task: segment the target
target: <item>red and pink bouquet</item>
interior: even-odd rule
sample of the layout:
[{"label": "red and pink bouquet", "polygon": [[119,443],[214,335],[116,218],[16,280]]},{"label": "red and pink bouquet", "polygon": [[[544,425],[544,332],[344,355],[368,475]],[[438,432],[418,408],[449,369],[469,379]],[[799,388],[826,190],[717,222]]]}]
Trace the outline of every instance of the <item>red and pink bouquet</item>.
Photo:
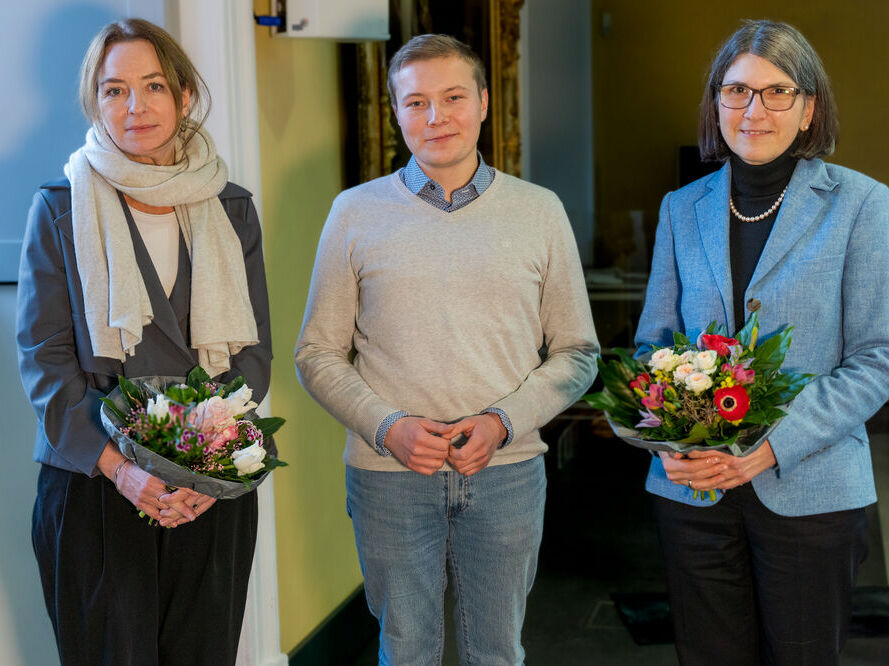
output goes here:
[{"label": "red and pink bouquet", "polygon": [[214,382],[201,367],[197,365],[186,378],[160,377],[119,378],[119,386],[102,400],[101,417],[106,430],[125,456],[172,487],[186,487],[217,498],[232,498],[254,489],[273,468],[287,464],[275,457],[271,436],[285,421],[279,417],[261,418],[254,411],[257,406],[252,400],[252,391],[241,376],[226,384]]},{"label": "red and pink bouquet", "polygon": [[694,342],[682,333],[673,333],[674,346],[657,349],[645,360],[634,358],[623,350],[615,349],[618,359],[606,363],[600,358],[597,364],[606,390],[585,396],[585,400],[593,407],[604,410],[615,433],[629,443],[646,449],[685,452],[715,447],[727,449],[734,455],[743,456],[761,444],[785,413],[781,407],[791,401],[813,376],[808,374],[782,372],[781,367],[791,342],[792,326],[763,341],[758,341],[758,321],[755,313],[734,337],[727,337],[724,328],[713,323]]}]

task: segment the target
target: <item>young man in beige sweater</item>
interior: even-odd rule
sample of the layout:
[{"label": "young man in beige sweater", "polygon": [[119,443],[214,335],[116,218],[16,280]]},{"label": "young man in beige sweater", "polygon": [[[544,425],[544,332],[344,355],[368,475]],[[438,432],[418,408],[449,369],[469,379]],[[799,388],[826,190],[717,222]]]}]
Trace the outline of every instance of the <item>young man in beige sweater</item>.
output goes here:
[{"label": "young man in beige sweater", "polygon": [[539,428],[579,398],[593,382],[599,350],[574,237],[561,203],[553,193],[487,166],[476,147],[489,104],[482,62],[465,44],[443,35],[421,35],[404,45],[390,63],[389,88],[395,114],[413,158],[398,172],[345,191],[336,198],[321,236],[303,328],[296,349],[297,373],[308,392],[348,429],[345,454],[348,501],[370,609],[380,622],[380,664],[440,664],[443,647],[443,598],[449,565],[455,589],[457,641],[462,663],[522,664],[524,656],[520,641],[526,599],[534,578],[542,529],[546,485]]}]

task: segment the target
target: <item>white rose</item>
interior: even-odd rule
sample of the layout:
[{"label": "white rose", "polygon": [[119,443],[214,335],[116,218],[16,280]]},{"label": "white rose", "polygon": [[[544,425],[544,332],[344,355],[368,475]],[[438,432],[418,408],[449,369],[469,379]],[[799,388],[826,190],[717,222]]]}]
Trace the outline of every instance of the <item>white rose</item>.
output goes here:
[{"label": "white rose", "polygon": [[254,444],[249,447],[236,451],[232,455],[232,460],[238,472],[238,476],[250,474],[261,469],[265,466],[262,461],[266,455],[266,451],[260,444]]},{"label": "white rose", "polygon": [[695,355],[694,362],[694,367],[698,370],[710,374],[714,373],[716,370],[716,364],[718,355],[715,350],[709,350],[707,351],[699,352]]},{"label": "white rose", "polygon": [[692,350],[688,350],[679,355],[679,365],[692,363],[696,352]]},{"label": "white rose", "polygon": [[252,390],[248,385],[244,384],[236,391],[228,395],[225,399],[230,415],[233,417],[241,416],[258,405],[251,400],[252,396]]},{"label": "white rose", "polygon": [[713,383],[709,375],[703,372],[695,371],[686,377],[685,382],[686,387],[695,394],[699,394],[703,391],[711,387]]},{"label": "white rose", "polygon": [[675,354],[671,348],[664,348],[654,352],[648,364],[654,369],[665,372],[671,371],[679,362],[679,356]]},{"label": "white rose", "polygon": [[149,398],[146,408],[147,414],[156,418],[156,419],[161,420],[169,415],[169,409],[170,401],[165,395],[160,394],[153,398]]},{"label": "white rose", "polygon": [[686,362],[681,364],[675,368],[673,375],[674,383],[684,383],[688,376],[694,372],[695,372],[695,367],[690,363]]}]

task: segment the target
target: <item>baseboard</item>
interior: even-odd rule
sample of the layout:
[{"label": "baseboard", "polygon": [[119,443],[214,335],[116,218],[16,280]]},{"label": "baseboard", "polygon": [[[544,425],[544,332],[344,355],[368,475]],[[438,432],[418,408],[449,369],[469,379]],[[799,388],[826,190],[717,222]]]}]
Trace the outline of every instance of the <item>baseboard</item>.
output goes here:
[{"label": "baseboard", "polygon": [[377,636],[379,629],[378,622],[369,612],[362,584],[307,637],[289,654],[289,666],[342,666],[355,660]]}]

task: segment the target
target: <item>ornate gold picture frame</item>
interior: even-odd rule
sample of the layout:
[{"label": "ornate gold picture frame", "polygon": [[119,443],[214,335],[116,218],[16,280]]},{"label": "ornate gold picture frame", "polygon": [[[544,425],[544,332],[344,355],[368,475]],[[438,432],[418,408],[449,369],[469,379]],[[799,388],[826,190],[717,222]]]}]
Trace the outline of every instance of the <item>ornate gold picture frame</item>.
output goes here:
[{"label": "ornate gold picture frame", "polygon": [[[390,5],[390,40],[386,42],[365,42],[343,50],[343,60],[354,58],[354,104],[346,104],[355,109],[356,117],[346,121],[354,127],[351,133],[357,144],[357,168],[346,169],[353,174],[351,180],[362,182],[390,173],[407,162],[407,155],[394,120],[386,85],[386,66],[391,55],[413,35],[432,32],[451,34],[469,44],[482,58],[486,65],[490,98],[488,118],[483,125],[479,145],[485,161],[503,171],[520,177],[521,152],[518,68],[519,12],[525,0],[403,0],[391,0]],[[347,146],[347,155],[356,155],[355,144]],[[345,71],[351,70],[351,63],[346,63]]]}]

